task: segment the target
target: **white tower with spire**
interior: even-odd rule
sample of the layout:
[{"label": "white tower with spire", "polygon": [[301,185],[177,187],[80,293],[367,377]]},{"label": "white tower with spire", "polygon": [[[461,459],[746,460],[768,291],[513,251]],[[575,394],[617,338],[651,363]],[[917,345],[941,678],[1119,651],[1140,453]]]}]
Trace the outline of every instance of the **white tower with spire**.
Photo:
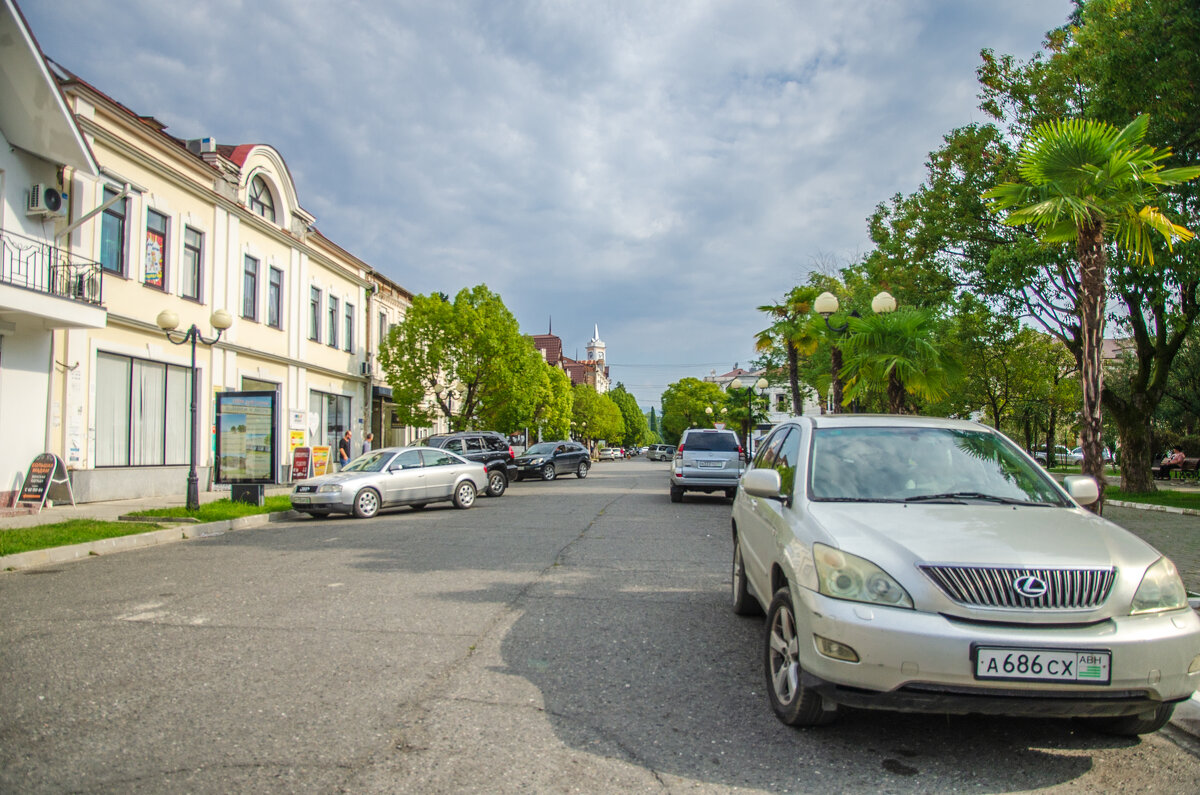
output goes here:
[{"label": "white tower with spire", "polygon": [[595,324],[593,337],[587,344],[587,353],[588,359],[594,362],[595,372],[595,384],[597,392],[606,393],[609,389],[609,380],[607,374],[606,345],[600,338],[598,331],[598,324]]}]

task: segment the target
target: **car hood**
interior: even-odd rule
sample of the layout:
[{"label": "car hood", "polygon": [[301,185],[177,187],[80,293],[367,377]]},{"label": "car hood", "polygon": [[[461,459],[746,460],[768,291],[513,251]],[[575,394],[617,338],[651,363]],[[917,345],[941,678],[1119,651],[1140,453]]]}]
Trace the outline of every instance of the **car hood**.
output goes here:
[{"label": "car hood", "polygon": [[1158,558],[1160,554],[1136,536],[1084,509],[968,504],[905,505],[893,503],[808,503],[809,512],[833,545],[871,560],[877,551],[912,563],[1036,567],[1100,567],[1119,566],[1144,568]]},{"label": "car hood", "polygon": [[343,472],[328,474],[307,479],[302,481],[298,481],[295,485],[322,485],[340,483],[345,483],[366,478],[377,477],[380,473],[374,472],[355,472]]}]

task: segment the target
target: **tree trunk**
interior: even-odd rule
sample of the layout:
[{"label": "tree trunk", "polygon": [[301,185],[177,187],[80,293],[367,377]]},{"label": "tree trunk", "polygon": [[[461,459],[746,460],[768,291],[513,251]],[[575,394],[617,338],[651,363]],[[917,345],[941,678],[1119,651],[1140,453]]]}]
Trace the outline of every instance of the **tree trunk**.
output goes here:
[{"label": "tree trunk", "polygon": [[837,414],[842,414],[843,387],[840,375],[842,367],[842,353],[840,349],[837,345],[831,345],[831,367],[832,371],[831,390],[831,412]]},{"label": "tree trunk", "polygon": [[797,416],[803,414],[803,404],[800,393],[798,370],[798,351],[795,345],[788,341],[787,346],[788,371],[789,375],[789,384],[792,402],[792,413]]},{"label": "tree trunk", "polygon": [[1154,453],[1151,449],[1151,427],[1152,417],[1148,414],[1136,422],[1122,423],[1118,428],[1121,451],[1121,460],[1122,490],[1128,492],[1151,492],[1156,491],[1150,467],[1146,462],[1150,462]]},{"label": "tree trunk", "polygon": [[1090,507],[1097,514],[1102,513],[1106,481],[1102,453],[1102,417],[1101,396],[1103,384],[1102,356],[1106,297],[1105,271],[1106,263],[1102,223],[1095,222],[1079,227],[1076,250],[1080,268],[1079,308],[1081,343],[1080,375],[1082,388],[1081,443],[1083,454],[1083,474],[1094,477],[1099,487],[1100,499]]},{"label": "tree trunk", "polygon": [[889,403],[889,411],[893,414],[901,414],[905,413],[905,389],[894,368],[888,375],[888,383],[887,387]]}]

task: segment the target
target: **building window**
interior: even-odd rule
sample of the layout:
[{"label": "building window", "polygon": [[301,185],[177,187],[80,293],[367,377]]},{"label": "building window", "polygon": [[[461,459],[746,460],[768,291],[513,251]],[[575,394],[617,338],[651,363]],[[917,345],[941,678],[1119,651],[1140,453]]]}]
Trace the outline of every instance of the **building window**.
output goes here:
[{"label": "building window", "polygon": [[377,343],[377,348],[379,347],[387,340],[388,328],[387,316],[385,312],[379,312],[379,331]]},{"label": "building window", "polygon": [[145,271],[144,284],[161,289],[165,289],[167,222],[167,216],[154,210],[148,210],[146,230]]},{"label": "building window", "polygon": [[251,211],[275,224],[276,215],[273,195],[265,180],[260,176],[255,176],[252,180],[249,187],[249,204]]},{"label": "building window", "polygon": [[244,262],[243,291],[243,300],[242,317],[249,320],[257,320],[257,295],[259,264],[259,260],[246,254]]},{"label": "building window", "polygon": [[283,271],[277,268],[270,266],[269,271],[268,302],[268,315],[267,324],[275,328],[281,328],[283,291]]},{"label": "building window", "polygon": [[320,342],[321,305],[322,291],[315,287],[310,287],[310,294],[309,333],[309,340]]},{"label": "building window", "polygon": [[344,351],[352,352],[354,345],[354,306],[349,303],[345,303]]},{"label": "building window", "polygon": [[95,437],[96,441],[95,463],[97,467],[118,466],[181,465],[188,463],[192,428],[190,421],[191,372],[188,368],[106,353],[97,353]]},{"label": "building window", "polygon": [[339,300],[333,296],[329,296],[328,303],[328,335],[327,344],[334,348],[338,347]]},{"label": "building window", "polygon": [[[100,262],[103,270],[119,275],[125,276],[126,218],[128,199],[124,197],[102,213]],[[104,203],[116,197],[118,192],[106,187],[104,191]]]},{"label": "building window", "polygon": [[184,235],[182,281],[182,297],[200,301],[202,243],[203,237],[201,233],[185,226]]},{"label": "building window", "polygon": [[336,461],[337,444],[346,430],[350,429],[350,420],[351,398],[347,396],[331,394],[312,390],[310,394],[310,413],[316,416],[318,430],[311,441],[315,445],[328,445],[331,449],[331,458]]}]

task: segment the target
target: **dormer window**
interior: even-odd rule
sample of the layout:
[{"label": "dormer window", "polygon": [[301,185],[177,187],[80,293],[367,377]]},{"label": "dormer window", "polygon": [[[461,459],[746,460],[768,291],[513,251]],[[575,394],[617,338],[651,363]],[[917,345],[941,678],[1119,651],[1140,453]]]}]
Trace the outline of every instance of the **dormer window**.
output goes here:
[{"label": "dormer window", "polygon": [[249,187],[249,206],[251,211],[259,215],[272,223],[276,222],[275,206],[273,196],[265,180],[260,176],[255,176],[252,180]]}]

